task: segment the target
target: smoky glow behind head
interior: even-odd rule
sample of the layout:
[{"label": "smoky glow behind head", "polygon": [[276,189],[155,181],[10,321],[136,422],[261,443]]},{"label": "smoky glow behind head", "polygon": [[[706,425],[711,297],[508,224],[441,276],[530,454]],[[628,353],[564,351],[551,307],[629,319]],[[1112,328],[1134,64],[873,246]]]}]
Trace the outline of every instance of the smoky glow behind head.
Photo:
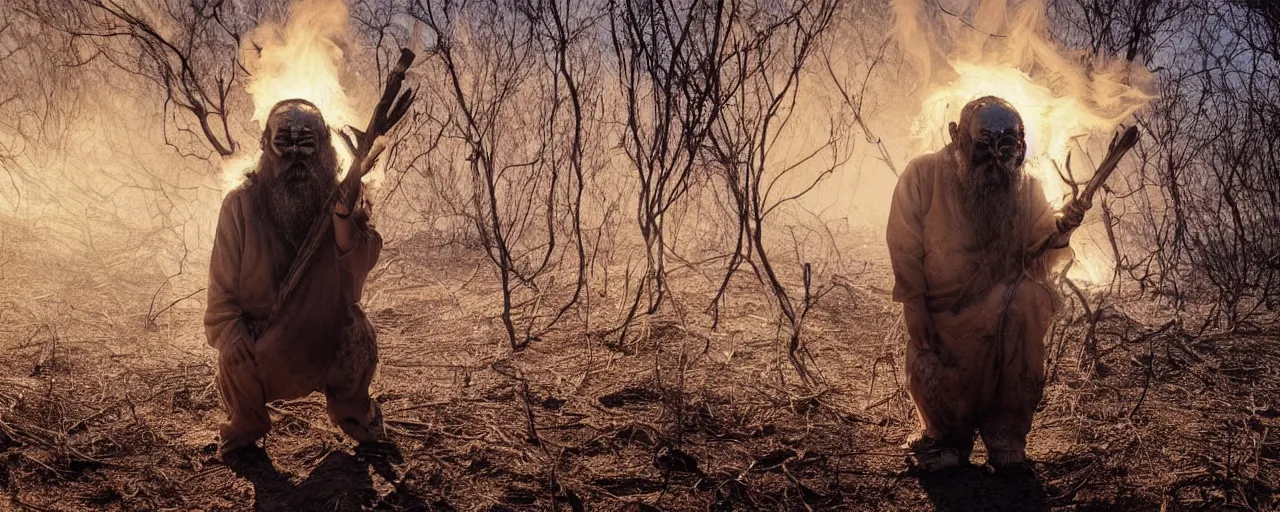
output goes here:
[{"label": "smoky glow behind head", "polygon": [[[937,0],[966,21],[949,16],[929,17],[934,0],[894,0],[895,38],[921,81],[919,109],[912,117],[910,152],[915,155],[938,150],[950,142],[947,126],[959,119],[964,105],[983,96],[998,96],[1018,110],[1025,124],[1026,153],[1023,171],[1039,180],[1051,205],[1061,206],[1071,191],[1060,179],[1054,164],[1064,165],[1068,152],[1074,153],[1073,164],[1077,180],[1088,180],[1093,170],[1082,152],[1101,157],[1116,128],[1153,99],[1153,77],[1143,66],[1118,59],[1092,58],[1086,66],[1082,54],[1059,47],[1048,33],[1044,0],[1017,2],[1009,0]],[[1109,254],[1087,244],[1088,234],[1077,233],[1076,258],[1072,276],[1086,283],[1097,282],[1109,275]]]},{"label": "smoky glow behind head", "polygon": [[[355,107],[355,99],[343,85],[344,59],[353,40],[348,7],[343,0],[295,0],[290,6],[287,19],[282,23],[264,23],[246,36],[252,44],[245,44],[243,58],[252,75],[246,89],[252,98],[254,107],[253,118],[261,129],[266,130],[268,117],[278,102],[291,99],[303,99],[317,107],[331,127],[360,126]],[[223,162],[223,194],[227,193],[243,181],[245,172],[252,169],[259,159],[262,147],[249,149]],[[334,144],[339,163],[339,171],[345,170],[352,157],[342,144]]]}]

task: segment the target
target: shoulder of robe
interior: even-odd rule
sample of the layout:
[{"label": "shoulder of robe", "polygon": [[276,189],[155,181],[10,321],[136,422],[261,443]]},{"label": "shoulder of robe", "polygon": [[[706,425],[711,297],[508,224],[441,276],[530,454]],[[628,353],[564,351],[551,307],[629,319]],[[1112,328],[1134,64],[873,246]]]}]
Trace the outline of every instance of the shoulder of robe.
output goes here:
[{"label": "shoulder of robe", "polygon": [[1048,197],[1042,181],[1037,177],[1028,173],[1024,173],[1025,185],[1025,190],[1030,199],[1036,203],[1047,203]]},{"label": "shoulder of robe", "polygon": [[223,199],[221,207],[223,211],[246,212],[253,208],[254,196],[248,188],[250,183],[244,183],[231,190]]},{"label": "shoulder of robe", "polygon": [[936,152],[924,154],[913,159],[909,163],[900,178],[901,181],[932,182],[938,174],[951,166],[951,158],[949,152],[944,149]]},{"label": "shoulder of robe", "polygon": [[1036,176],[1032,174],[1024,172],[1023,176],[1032,191],[1041,192],[1043,191],[1043,186],[1041,180]]},{"label": "shoulder of robe", "polygon": [[228,192],[227,192],[222,201],[222,207],[226,208],[230,205],[236,204],[243,199],[246,192],[245,185],[240,185]]}]

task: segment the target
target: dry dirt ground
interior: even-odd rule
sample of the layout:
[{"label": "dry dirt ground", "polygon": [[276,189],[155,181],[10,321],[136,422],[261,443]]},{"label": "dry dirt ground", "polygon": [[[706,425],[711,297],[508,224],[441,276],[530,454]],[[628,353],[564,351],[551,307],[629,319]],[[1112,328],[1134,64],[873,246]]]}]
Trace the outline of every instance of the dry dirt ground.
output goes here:
[{"label": "dry dirt ground", "polygon": [[704,310],[713,285],[700,275],[677,272],[673,311],[641,325],[636,342],[608,349],[596,333],[602,327],[574,320],[513,355],[501,335],[494,278],[478,252],[408,241],[388,248],[366,294],[366,310],[379,331],[382,363],[373,388],[387,418],[393,445],[358,449],[326,421],[321,396],[272,404],[275,426],[263,451],[223,461],[214,454],[215,425],[223,416],[211,380],[215,353],[204,345],[199,300],[182,301],[145,325],[155,276],[109,280],[101,274],[127,274],[128,261],[42,260],[37,252],[16,253],[16,236],[0,278],[0,509],[31,510],[794,510],[1276,510],[1280,503],[1280,341],[1275,333],[1188,335],[1178,325],[1130,320],[1168,316],[1137,301],[1111,309],[1097,326],[1097,350],[1082,351],[1083,330],[1073,327],[1051,342],[1050,382],[1029,443],[1036,475],[1001,479],[978,466],[928,478],[909,473],[900,447],[915,423],[902,386],[902,339],[896,309],[888,299],[889,273],[877,243],[850,243],[869,257],[863,271],[824,298],[808,323],[806,341],[825,384],[808,391],[799,385],[776,340],[769,306],[749,273],[737,280],[720,328],[711,332]]}]

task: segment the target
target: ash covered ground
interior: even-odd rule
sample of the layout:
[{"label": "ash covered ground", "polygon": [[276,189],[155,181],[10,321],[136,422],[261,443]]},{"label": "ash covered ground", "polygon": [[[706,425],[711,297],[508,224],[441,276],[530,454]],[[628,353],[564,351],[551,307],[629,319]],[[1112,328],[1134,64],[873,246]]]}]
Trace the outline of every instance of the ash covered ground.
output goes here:
[{"label": "ash covered ground", "polygon": [[380,339],[380,369],[373,386],[395,445],[359,449],[326,420],[321,396],[271,404],[274,427],[264,453],[223,461],[215,455],[216,423],[224,417],[212,380],[217,355],[204,344],[201,300],[179,302],[147,324],[151,282],[108,282],[79,262],[43,259],[35,246],[5,267],[0,327],[0,484],[8,508],[25,510],[1275,510],[1280,477],[1280,337],[1273,333],[1192,334],[1183,324],[1157,322],[1163,312],[1142,300],[1111,301],[1094,324],[1063,315],[1049,341],[1049,384],[1029,442],[1035,477],[1013,478],[992,476],[979,466],[927,478],[908,473],[901,446],[916,421],[903,387],[903,337],[898,306],[887,297],[892,277],[876,233],[853,233],[841,242],[868,258],[812,311],[804,339],[822,383],[803,386],[789,365],[763,288],[751,278],[735,279],[716,331],[705,310],[715,284],[689,269],[672,271],[674,308],[639,324],[635,338],[621,346],[603,337],[605,318],[574,318],[515,354],[507,347],[495,304],[500,292],[481,251],[415,239],[388,246],[366,289],[365,306]]}]

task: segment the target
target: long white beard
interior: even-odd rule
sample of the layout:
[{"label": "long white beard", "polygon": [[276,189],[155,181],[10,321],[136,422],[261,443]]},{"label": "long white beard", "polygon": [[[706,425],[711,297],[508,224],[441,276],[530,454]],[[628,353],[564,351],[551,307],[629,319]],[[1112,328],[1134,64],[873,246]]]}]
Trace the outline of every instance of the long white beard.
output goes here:
[{"label": "long white beard", "polygon": [[302,245],[313,223],[325,209],[325,204],[335,187],[334,183],[316,175],[305,181],[288,181],[278,176],[267,185],[267,193],[268,207],[273,221],[283,237],[297,250]]},{"label": "long white beard", "polygon": [[[1020,168],[1009,171],[986,168],[967,168],[960,176],[961,186],[964,196],[964,209],[978,250],[982,251],[984,260],[994,277],[1006,275],[1021,264],[1025,213],[1022,199],[1025,182]],[[1011,174],[1006,182],[992,173],[1005,172]]]}]

